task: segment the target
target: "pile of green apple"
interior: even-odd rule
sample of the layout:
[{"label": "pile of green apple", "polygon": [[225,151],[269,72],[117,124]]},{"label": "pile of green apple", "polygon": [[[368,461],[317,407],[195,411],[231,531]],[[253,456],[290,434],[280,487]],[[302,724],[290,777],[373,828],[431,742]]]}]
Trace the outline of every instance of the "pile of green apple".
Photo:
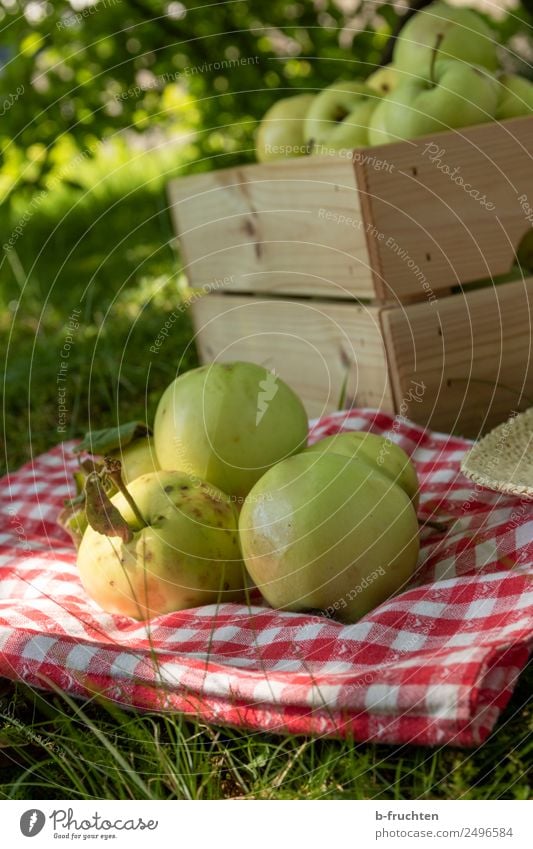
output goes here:
[{"label": "pile of green apple", "polygon": [[281,99],[266,112],[259,126],[256,141],[256,158],[262,162],[309,154],[324,154],[405,140],[456,128],[533,114],[533,83],[523,77],[501,70],[495,36],[478,12],[437,2],[413,16],[401,31],[395,43],[392,63],[375,71],[364,81],[339,81],[315,95],[307,93]]},{"label": "pile of green apple", "polygon": [[297,611],[322,611],[352,623],[403,586],[416,568],[419,546],[417,509],[419,484],[409,457],[391,441],[362,431],[338,434],[307,447],[308,421],[301,400],[277,375],[253,363],[238,362],[203,366],[177,377],[160,398],[152,431],[134,422],[118,431],[99,431],[88,436],[77,449],[82,457],[77,477],[80,491],[61,520],[78,544],[78,569],[86,592],[107,612],[147,620],[156,615],[201,605],[245,599],[254,583],[273,608]]}]

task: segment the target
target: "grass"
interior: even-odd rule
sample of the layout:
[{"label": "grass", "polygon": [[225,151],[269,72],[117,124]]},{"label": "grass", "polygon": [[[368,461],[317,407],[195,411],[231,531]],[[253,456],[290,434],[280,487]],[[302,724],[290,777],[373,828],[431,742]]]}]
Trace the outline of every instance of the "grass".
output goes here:
[{"label": "grass", "polygon": [[[11,470],[62,439],[82,435],[89,425],[95,428],[134,418],[152,418],[158,396],[175,374],[196,364],[189,318],[183,305],[183,282],[171,246],[172,232],[161,195],[161,180],[147,189],[141,178],[127,189],[115,181],[84,198],[84,190],[66,189],[38,209],[1,269],[0,328],[6,340],[4,410],[4,465]],[[511,702],[490,740],[477,750],[398,748],[322,739],[312,740],[213,728],[188,718],[127,712],[101,700],[81,705],[62,695],[45,695],[0,679],[0,797],[12,799],[108,798],[127,799],[217,799],[221,798],[320,799],[528,798],[527,767],[532,758],[532,714],[527,702],[533,675],[524,673]],[[66,362],[66,433],[58,433],[57,373],[68,334],[73,335]],[[178,307],[180,315],[158,355],[149,350],[169,313]],[[79,328],[69,331],[69,315],[79,308]],[[2,242],[9,235],[10,224],[3,224]]]},{"label": "grass", "polygon": [[[14,468],[63,439],[81,436],[89,426],[96,429],[116,422],[139,418],[152,421],[159,394],[178,372],[196,365],[196,352],[191,344],[192,328],[185,309],[158,355],[152,355],[149,350],[167,317],[181,302],[175,271],[169,267],[168,272],[151,278],[141,278],[135,285],[116,293],[114,298],[96,300],[90,295],[61,307],[50,301],[44,307],[40,298],[26,291],[20,301],[0,315],[0,330],[8,339],[5,358],[4,437],[3,464],[6,470]],[[61,385],[65,390],[66,432],[57,431],[64,424],[60,418],[58,390]],[[75,309],[82,309],[77,330],[69,331],[69,318]],[[64,383],[58,385],[57,378],[64,378]],[[60,371],[62,363],[67,370]]]},{"label": "grass", "polygon": [[434,750],[410,746],[396,748],[334,740],[287,737],[216,728],[180,717],[127,712],[103,701],[81,705],[62,695],[41,695],[22,685],[6,686],[1,700],[4,726],[0,731],[0,797],[14,799],[112,798],[123,799],[378,799],[530,799],[527,771],[532,756],[532,712],[526,705],[533,681],[529,671],[521,679],[496,733],[484,746],[471,751],[449,748]]},{"label": "grass", "polygon": [[[183,306],[183,278],[172,247],[173,235],[165,203],[164,182],[180,170],[179,155],[171,168],[166,152],[158,170],[146,163],[131,170],[130,181],[117,179],[117,167],[110,170],[108,179],[101,173],[91,189],[92,169],[79,190],[63,186],[45,197],[1,265],[0,332],[7,342],[4,360],[4,424],[3,469],[13,468],[60,440],[82,435],[89,425],[95,428],[132,418],[152,418],[160,391],[180,372],[197,364],[189,316]],[[179,307],[179,318],[158,355],[149,351],[169,314]],[[58,378],[61,362],[65,366],[66,432],[59,433]],[[19,201],[2,220],[0,236],[4,245],[23,211]],[[74,310],[79,327],[71,332],[69,320]]]}]

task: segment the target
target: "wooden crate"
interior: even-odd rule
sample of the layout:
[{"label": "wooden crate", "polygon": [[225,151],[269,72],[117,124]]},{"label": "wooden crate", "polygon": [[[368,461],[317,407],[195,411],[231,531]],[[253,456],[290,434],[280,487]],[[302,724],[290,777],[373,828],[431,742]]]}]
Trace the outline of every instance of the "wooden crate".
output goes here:
[{"label": "wooden crate", "polygon": [[193,301],[193,314],[201,360],[249,359],[272,367],[298,391],[313,416],[336,409],[343,384],[347,377],[346,403],[400,412],[425,425],[473,436],[505,418],[513,410],[525,407],[533,395],[533,369],[531,361],[533,278],[472,290],[467,284],[505,274],[511,268],[519,241],[532,229],[529,217],[533,203],[533,116],[438,135],[410,142],[353,151],[349,157],[312,157],[218,171],[173,181],[169,188],[172,215],[190,285],[210,293]]},{"label": "wooden crate", "polygon": [[441,298],[437,302],[410,304],[403,308],[313,299],[309,300],[212,294],[196,301],[194,313],[198,347],[202,361],[252,360],[275,370],[302,396],[311,417],[335,410],[347,375],[346,406],[367,406],[399,413],[431,428],[473,436],[506,419],[510,412],[530,406],[533,395],[533,357],[530,353],[532,334],[533,278]]}]

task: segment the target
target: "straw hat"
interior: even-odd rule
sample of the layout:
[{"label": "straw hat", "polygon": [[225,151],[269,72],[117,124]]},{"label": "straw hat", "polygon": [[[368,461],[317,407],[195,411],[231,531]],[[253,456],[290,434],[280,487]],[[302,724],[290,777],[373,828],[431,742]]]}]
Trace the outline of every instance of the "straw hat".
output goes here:
[{"label": "straw hat", "polygon": [[464,458],[461,465],[462,472],[474,482],[490,489],[527,498],[533,499],[533,407],[522,413],[511,416],[508,421],[498,426],[476,443]]}]

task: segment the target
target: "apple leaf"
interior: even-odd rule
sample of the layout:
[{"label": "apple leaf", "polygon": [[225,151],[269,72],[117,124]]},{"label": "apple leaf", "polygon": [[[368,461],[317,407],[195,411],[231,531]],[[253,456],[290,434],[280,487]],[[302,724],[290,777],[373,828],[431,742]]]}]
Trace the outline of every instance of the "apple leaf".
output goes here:
[{"label": "apple leaf", "polygon": [[93,431],[86,433],[83,439],[74,449],[74,453],[88,452],[92,454],[101,455],[107,454],[117,449],[125,447],[137,439],[152,434],[151,430],[144,422],[138,421],[132,421],[115,428],[109,428]]},{"label": "apple leaf", "polygon": [[94,473],[88,476],[85,486],[86,500],[85,510],[88,524],[97,532],[108,536],[119,536],[123,542],[129,542],[133,537],[132,530],[117,508],[113,505],[106,492],[104,484],[98,474]]},{"label": "apple leaf", "polygon": [[83,471],[78,471],[73,473],[73,478],[75,483],[76,489],[77,497],[83,496],[84,501],[84,488],[86,476]]},{"label": "apple leaf", "polygon": [[344,410],[346,401],[349,372],[347,367],[345,373],[341,387],[340,395],[337,403],[336,410],[340,411]]},{"label": "apple leaf", "polygon": [[[104,462],[95,462],[90,459],[86,459],[79,464],[78,470],[72,474],[76,489],[76,495],[69,499],[64,500],[64,504],[66,508],[85,506],[85,484],[88,476],[92,473],[98,473],[101,477],[105,467]],[[107,495],[111,497],[118,491],[112,480],[108,476],[104,476],[103,480]]]}]

